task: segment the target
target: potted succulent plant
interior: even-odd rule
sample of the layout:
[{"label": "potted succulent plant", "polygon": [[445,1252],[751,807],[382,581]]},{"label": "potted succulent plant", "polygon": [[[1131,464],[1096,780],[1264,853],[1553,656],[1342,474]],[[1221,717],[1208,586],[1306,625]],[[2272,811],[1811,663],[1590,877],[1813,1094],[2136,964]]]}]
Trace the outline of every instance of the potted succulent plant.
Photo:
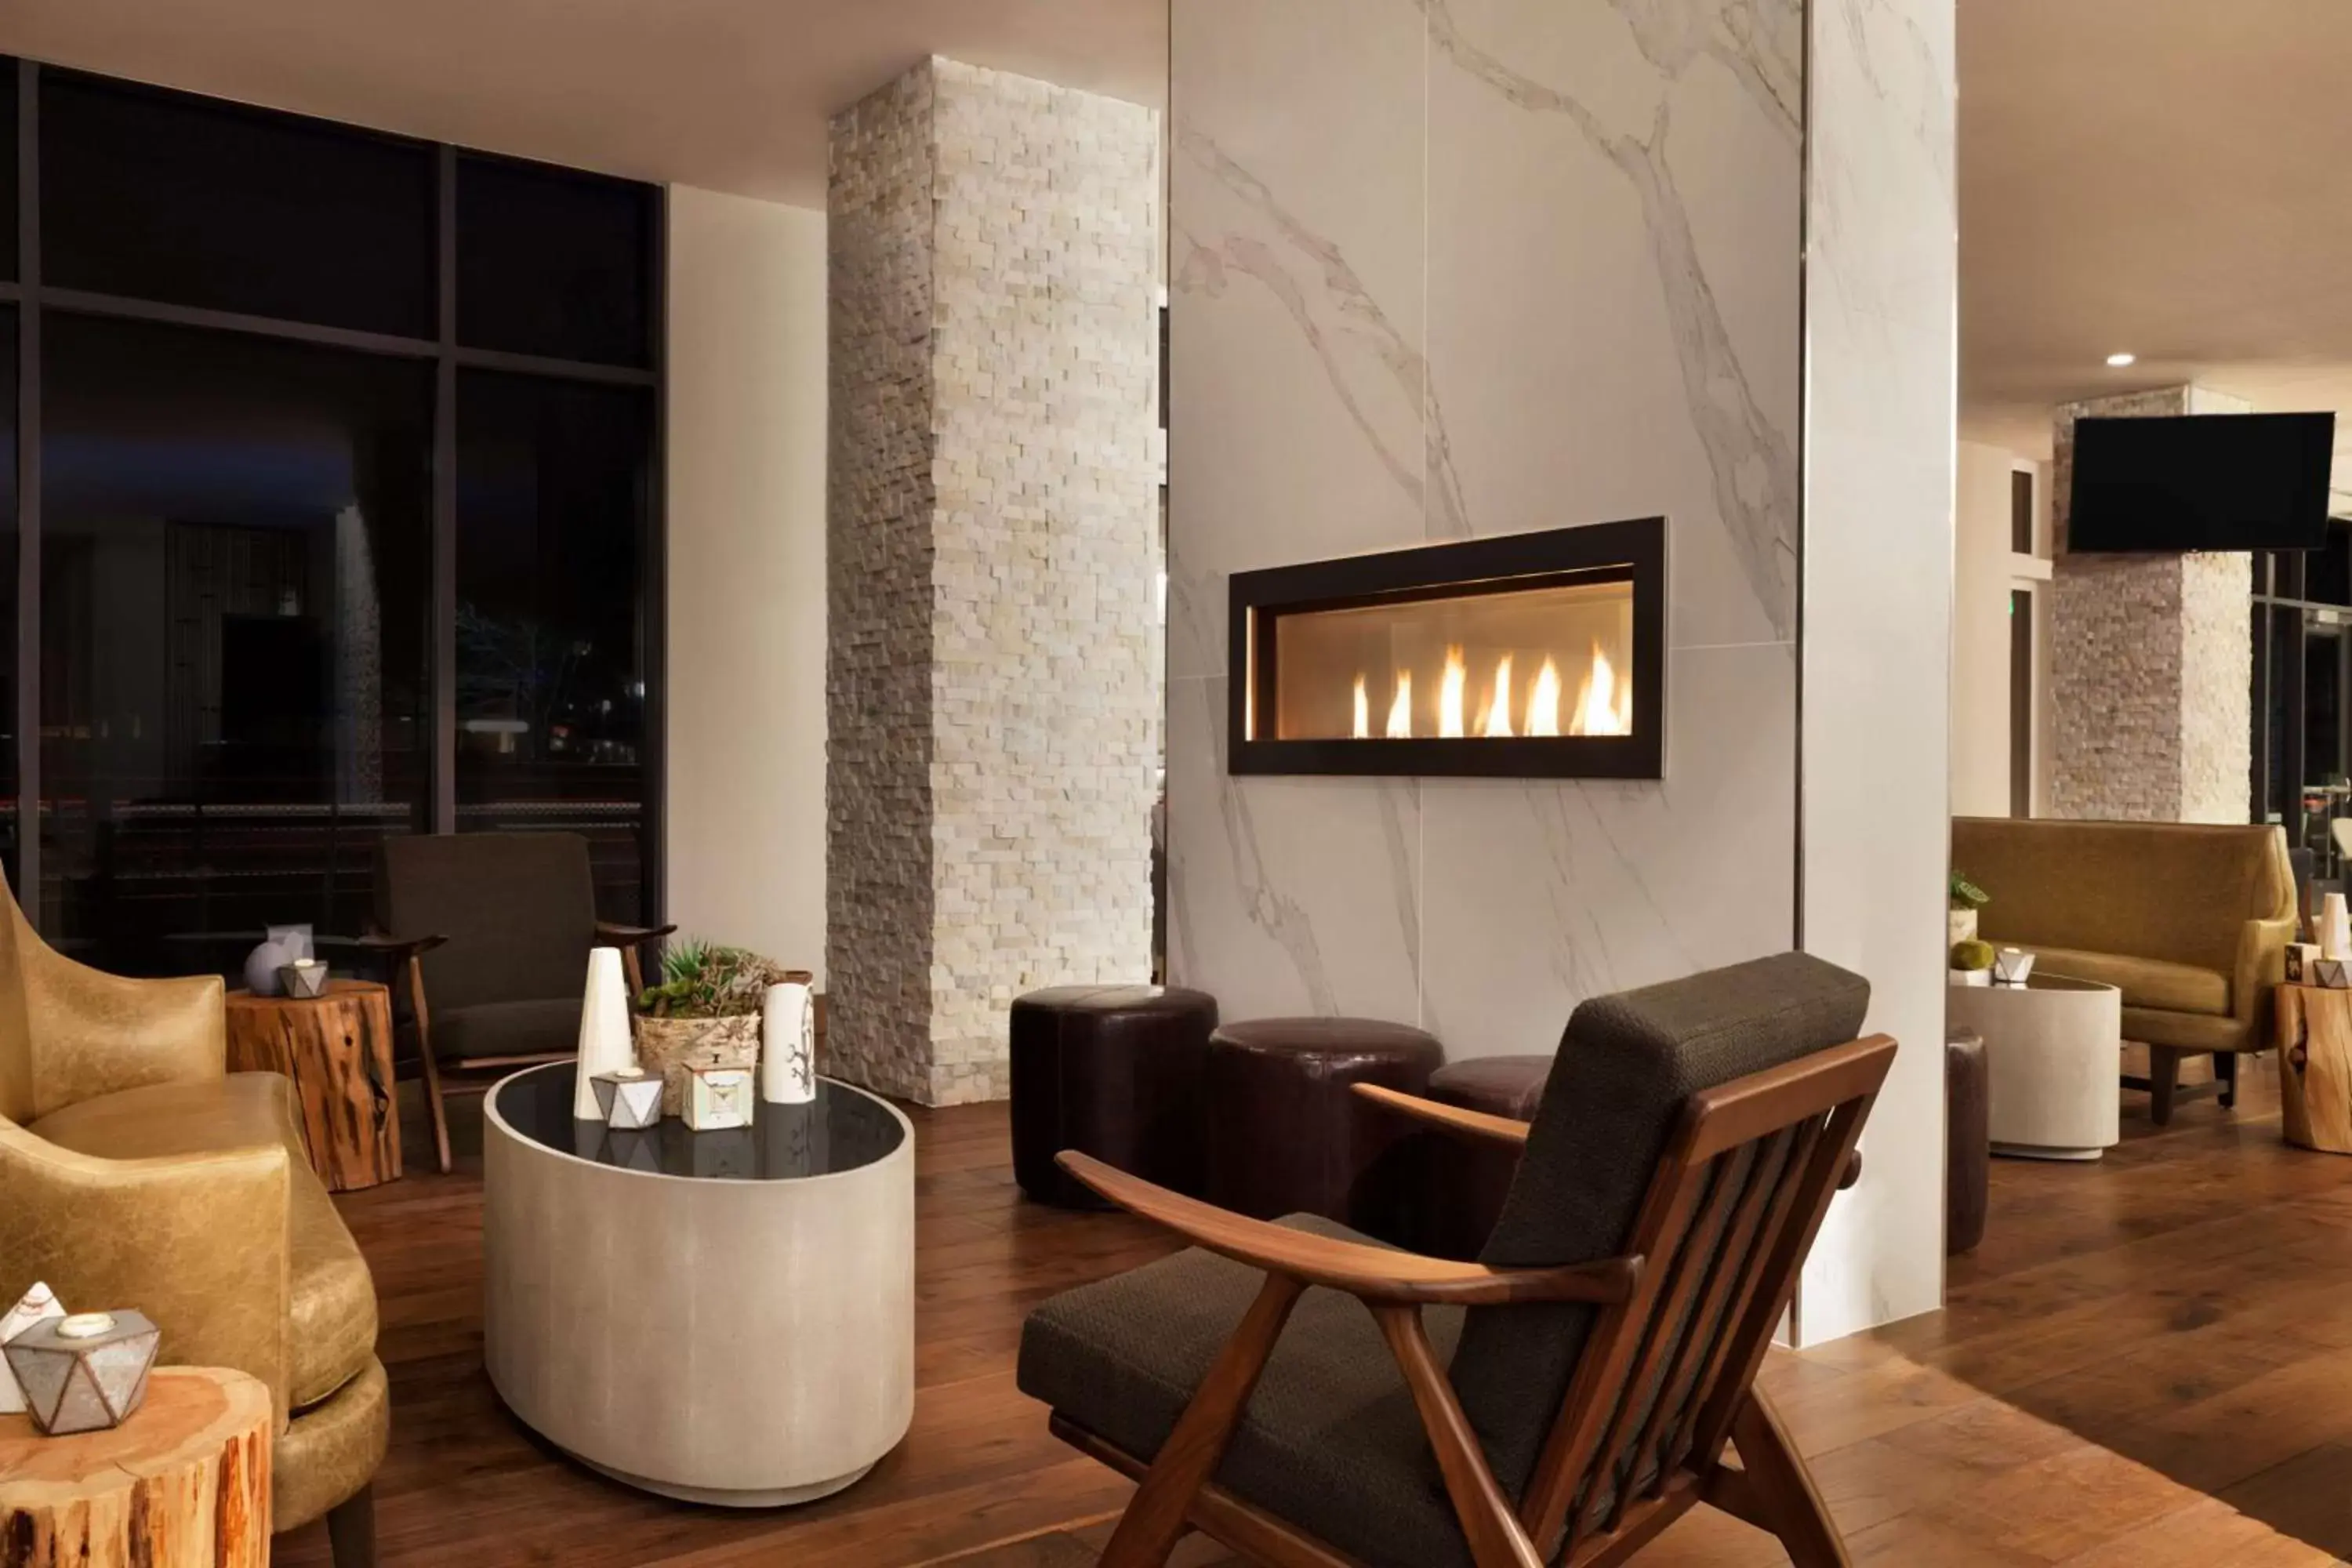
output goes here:
[{"label": "potted succulent plant", "polygon": [[767,986],[783,981],[791,972],[749,951],[688,938],[673,942],[663,954],[661,981],[640,994],[634,1026],[638,1065],[647,1072],[664,1076],[663,1115],[678,1115],[687,1079],[692,1068],[710,1067],[756,1068],[760,1051],[761,1008]]},{"label": "potted succulent plant", "polygon": [[1954,946],[1976,939],[1979,910],[1990,902],[1990,895],[1957,869],[1949,871],[1949,926],[1948,943]]}]

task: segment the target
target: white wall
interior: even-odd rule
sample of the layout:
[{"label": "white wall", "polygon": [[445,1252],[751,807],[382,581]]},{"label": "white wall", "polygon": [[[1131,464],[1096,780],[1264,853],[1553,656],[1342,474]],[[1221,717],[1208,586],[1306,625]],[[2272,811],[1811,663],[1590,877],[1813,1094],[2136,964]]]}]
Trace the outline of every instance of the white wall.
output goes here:
[{"label": "white wall", "polygon": [[749,947],[792,965],[822,971],[824,948],[825,223],[821,212],[673,185],[668,226],[667,915],[685,931]]},{"label": "white wall", "polygon": [[[1993,446],[1964,441],[1958,446],[1955,555],[1950,778],[1954,816],[2011,815],[2011,595],[2021,586],[2032,592],[2036,622],[2047,621],[2047,566],[2022,561],[2012,549],[2011,476],[2021,469],[2035,474],[2037,552],[2047,552],[2047,487],[2044,466]],[[2037,624],[2033,645],[2038,668],[2045,664],[2046,627]],[[2037,686],[2047,671],[2037,668]]]},{"label": "white wall", "polygon": [[1802,1344],[1936,1309],[1942,1294],[1945,1147],[1943,1051],[1956,388],[1955,0],[1819,0],[1809,9],[1812,35],[1809,154],[1801,758],[1801,940],[1807,950],[1870,978],[1869,1029],[1893,1035],[1901,1048],[1864,1135],[1864,1175],[1832,1208],[1806,1267],[1791,1330]]}]

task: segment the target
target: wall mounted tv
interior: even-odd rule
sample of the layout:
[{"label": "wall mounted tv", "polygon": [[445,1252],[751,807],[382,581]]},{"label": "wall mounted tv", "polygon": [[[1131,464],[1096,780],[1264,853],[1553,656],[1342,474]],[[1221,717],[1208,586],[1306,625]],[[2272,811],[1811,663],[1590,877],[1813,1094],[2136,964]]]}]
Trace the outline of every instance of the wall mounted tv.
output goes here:
[{"label": "wall mounted tv", "polygon": [[2128,552],[2294,550],[2320,548],[2326,537],[2335,416],[2317,413],[2081,419],[2076,425],[2067,543],[2073,552]]}]

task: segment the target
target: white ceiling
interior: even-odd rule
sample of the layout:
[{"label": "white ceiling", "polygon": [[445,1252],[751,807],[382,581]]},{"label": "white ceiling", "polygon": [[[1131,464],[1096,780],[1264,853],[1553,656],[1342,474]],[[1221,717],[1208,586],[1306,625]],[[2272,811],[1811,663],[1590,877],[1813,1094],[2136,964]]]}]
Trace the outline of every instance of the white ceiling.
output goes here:
[{"label": "white ceiling", "polygon": [[823,206],[826,118],[932,52],[1159,107],[1166,95],[1167,0],[0,0],[0,51],[425,137],[626,175]]},{"label": "white ceiling", "polygon": [[[1961,404],[1963,434],[2046,455],[2051,405],[2073,398],[2192,380],[2249,398],[2263,410],[2336,409],[2340,488],[2352,453],[2352,4],[2343,0],[1962,0],[1958,7]],[[2137,364],[2116,371],[2102,363],[2110,352],[2137,353]]]}]

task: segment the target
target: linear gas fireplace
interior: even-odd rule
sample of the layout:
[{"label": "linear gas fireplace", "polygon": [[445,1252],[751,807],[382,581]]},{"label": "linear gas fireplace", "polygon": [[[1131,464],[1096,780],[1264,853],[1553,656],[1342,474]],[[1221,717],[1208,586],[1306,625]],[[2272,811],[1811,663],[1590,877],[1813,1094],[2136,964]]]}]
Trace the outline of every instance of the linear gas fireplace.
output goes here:
[{"label": "linear gas fireplace", "polygon": [[1661,778],[1664,702],[1664,520],[1655,518],[1497,537],[1238,574],[1231,577],[1231,773],[1286,773]]}]

